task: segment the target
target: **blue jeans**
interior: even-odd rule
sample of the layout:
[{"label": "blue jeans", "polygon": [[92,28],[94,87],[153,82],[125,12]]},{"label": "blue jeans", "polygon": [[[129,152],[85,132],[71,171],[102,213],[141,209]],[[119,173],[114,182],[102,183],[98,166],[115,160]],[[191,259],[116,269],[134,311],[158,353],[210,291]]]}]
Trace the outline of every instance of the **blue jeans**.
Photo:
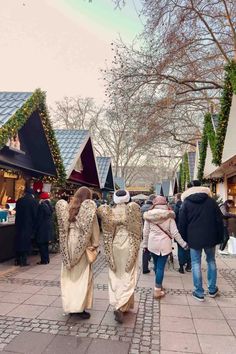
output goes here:
[{"label": "blue jeans", "polygon": [[168,255],[163,256],[161,255],[157,255],[153,253],[150,255],[152,255],[154,264],[155,276],[155,284],[157,288],[161,288],[164,276],[165,265],[168,258]]},{"label": "blue jeans", "polygon": [[188,249],[187,251],[185,250],[178,244],[178,256],[179,266],[184,266],[186,264],[187,266],[191,266],[191,261],[190,252]]},{"label": "blue jeans", "polygon": [[[195,289],[195,293],[199,296],[204,296],[204,290],[202,284],[201,258],[202,254],[202,249],[198,250],[192,249],[190,249],[192,268],[193,281]],[[206,255],[207,267],[207,272],[208,288],[209,292],[216,292],[217,271],[215,259],[215,247],[212,248],[204,248],[204,251]]]}]

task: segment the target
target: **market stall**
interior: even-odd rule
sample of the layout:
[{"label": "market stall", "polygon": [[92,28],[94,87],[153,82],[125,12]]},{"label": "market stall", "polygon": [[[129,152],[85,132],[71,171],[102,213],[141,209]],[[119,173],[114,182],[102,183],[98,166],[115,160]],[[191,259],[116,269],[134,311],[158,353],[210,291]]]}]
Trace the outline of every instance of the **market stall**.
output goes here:
[{"label": "market stall", "polygon": [[66,184],[64,188],[57,187],[53,189],[56,198],[62,198],[69,199],[80,186],[86,186],[97,192],[100,192],[100,184],[96,160],[90,134],[88,130],[67,130],[62,129],[58,130],[55,130],[56,137],[60,150],[66,174]]},{"label": "market stall", "polygon": [[45,100],[45,95],[41,90],[37,90],[33,93],[11,92],[0,92],[0,209],[2,216],[0,220],[0,261],[10,258],[14,256],[14,239],[15,235],[14,222],[14,211],[16,200],[22,196],[25,188],[33,185],[37,180],[46,181],[51,183],[56,180],[64,181],[64,169],[57,144],[48,115]]},{"label": "market stall", "polygon": [[111,159],[110,157],[98,157],[96,158],[98,170],[100,183],[100,186],[102,194],[102,199],[107,199],[108,195],[111,193],[113,193],[115,188],[114,183],[112,168]]}]

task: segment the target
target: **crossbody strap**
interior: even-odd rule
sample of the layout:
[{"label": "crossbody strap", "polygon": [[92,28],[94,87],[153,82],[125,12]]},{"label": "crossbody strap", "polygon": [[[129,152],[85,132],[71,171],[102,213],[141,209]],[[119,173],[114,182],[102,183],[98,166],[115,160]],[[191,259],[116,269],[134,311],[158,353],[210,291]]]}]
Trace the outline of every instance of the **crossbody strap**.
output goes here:
[{"label": "crossbody strap", "polygon": [[158,228],[172,240],[172,238],[169,233],[162,228],[159,224],[155,224]]}]

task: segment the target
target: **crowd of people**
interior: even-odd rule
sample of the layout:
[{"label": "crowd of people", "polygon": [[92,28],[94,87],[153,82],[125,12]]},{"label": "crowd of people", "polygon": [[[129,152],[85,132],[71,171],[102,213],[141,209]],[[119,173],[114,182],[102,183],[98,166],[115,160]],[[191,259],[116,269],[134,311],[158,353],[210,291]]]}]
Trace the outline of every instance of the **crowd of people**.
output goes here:
[{"label": "crowd of people", "polygon": [[[143,274],[149,273],[150,262],[152,258],[155,275],[154,298],[159,299],[165,296],[163,285],[165,267],[167,260],[172,254],[173,240],[177,242],[178,248],[179,273],[192,272],[194,289],[192,295],[197,301],[204,301],[205,293],[202,282],[201,261],[203,250],[206,256],[207,268],[208,294],[212,298],[218,294],[217,279],[217,271],[215,257],[216,245],[220,245],[220,251],[224,249],[228,239],[227,220],[236,215],[229,213],[230,201],[226,201],[220,208],[212,197],[210,189],[202,186],[199,181],[192,181],[184,193],[176,195],[174,205],[169,205],[167,199],[162,196],[151,195],[141,208],[137,203],[132,202],[128,191],[119,190],[114,193],[112,204],[98,203],[97,199],[93,200],[92,191],[86,187],[79,188],[69,203],[62,199],[57,202],[56,209],[59,231],[59,240],[62,259],[61,284],[62,304],[65,313],[75,313],[82,319],[89,319],[90,313],[86,311],[92,307],[93,297],[93,265],[99,252],[100,236],[102,230],[104,251],[109,268],[108,286],[110,303],[114,308],[115,320],[121,324],[124,320],[124,313],[133,308],[134,304],[134,292],[137,281],[139,252],[142,244],[143,252]],[[26,256],[30,247],[30,236],[34,230],[41,257],[40,264],[49,264],[48,245],[51,236],[52,209],[47,192],[41,194],[39,204],[35,199],[31,190],[26,190],[25,196],[18,201],[16,206],[17,252],[16,262],[20,265],[27,265],[27,260]]]}]

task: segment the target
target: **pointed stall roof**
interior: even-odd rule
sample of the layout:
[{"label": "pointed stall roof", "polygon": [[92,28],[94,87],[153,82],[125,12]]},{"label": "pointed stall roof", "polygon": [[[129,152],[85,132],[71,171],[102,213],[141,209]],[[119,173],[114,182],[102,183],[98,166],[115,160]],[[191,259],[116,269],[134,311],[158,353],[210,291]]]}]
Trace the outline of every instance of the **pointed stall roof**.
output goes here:
[{"label": "pointed stall roof", "polygon": [[[56,179],[63,183],[65,180],[65,173],[57,143],[48,114],[46,103],[46,94],[39,89],[32,92],[0,92],[0,163],[3,168],[20,169],[26,171],[30,171],[31,175],[35,177],[39,177],[48,176],[48,181],[52,181]],[[10,140],[17,135],[19,139],[20,148],[14,149],[9,145]]]},{"label": "pointed stall roof", "polygon": [[163,196],[163,192],[162,185],[161,183],[157,183],[155,186],[155,193],[156,195],[160,195]]},{"label": "pointed stall roof", "polygon": [[222,163],[224,163],[234,157],[235,157],[236,153],[235,135],[236,129],[236,95],[234,94],[233,93],[231,107],[229,117],[226,135],[225,138],[223,151],[222,156]]},{"label": "pointed stall roof", "polygon": [[[56,129],[55,132],[56,136],[62,156],[63,162],[66,172],[66,179],[79,184],[91,186],[100,187],[99,179],[96,161],[90,134],[88,130],[84,130],[72,129],[69,130],[65,129]],[[81,170],[78,170],[77,166],[79,163]]]},{"label": "pointed stall roof", "polygon": [[67,179],[69,178],[75,166],[77,161],[90,137],[90,134],[88,130],[74,130],[58,129],[54,131],[58,142],[62,157],[64,166],[66,171]]},{"label": "pointed stall roof", "polygon": [[173,196],[173,192],[172,181],[170,180],[166,180],[168,179],[162,181],[163,196],[164,195],[166,197]]},{"label": "pointed stall roof", "polygon": [[0,127],[2,127],[14,114],[18,109],[22,107],[25,102],[33,95],[33,92],[0,92]]},{"label": "pointed stall roof", "polygon": [[97,164],[100,182],[100,188],[112,191],[114,191],[114,186],[113,175],[112,171],[111,158],[109,157],[97,157],[96,160],[97,160]]}]

